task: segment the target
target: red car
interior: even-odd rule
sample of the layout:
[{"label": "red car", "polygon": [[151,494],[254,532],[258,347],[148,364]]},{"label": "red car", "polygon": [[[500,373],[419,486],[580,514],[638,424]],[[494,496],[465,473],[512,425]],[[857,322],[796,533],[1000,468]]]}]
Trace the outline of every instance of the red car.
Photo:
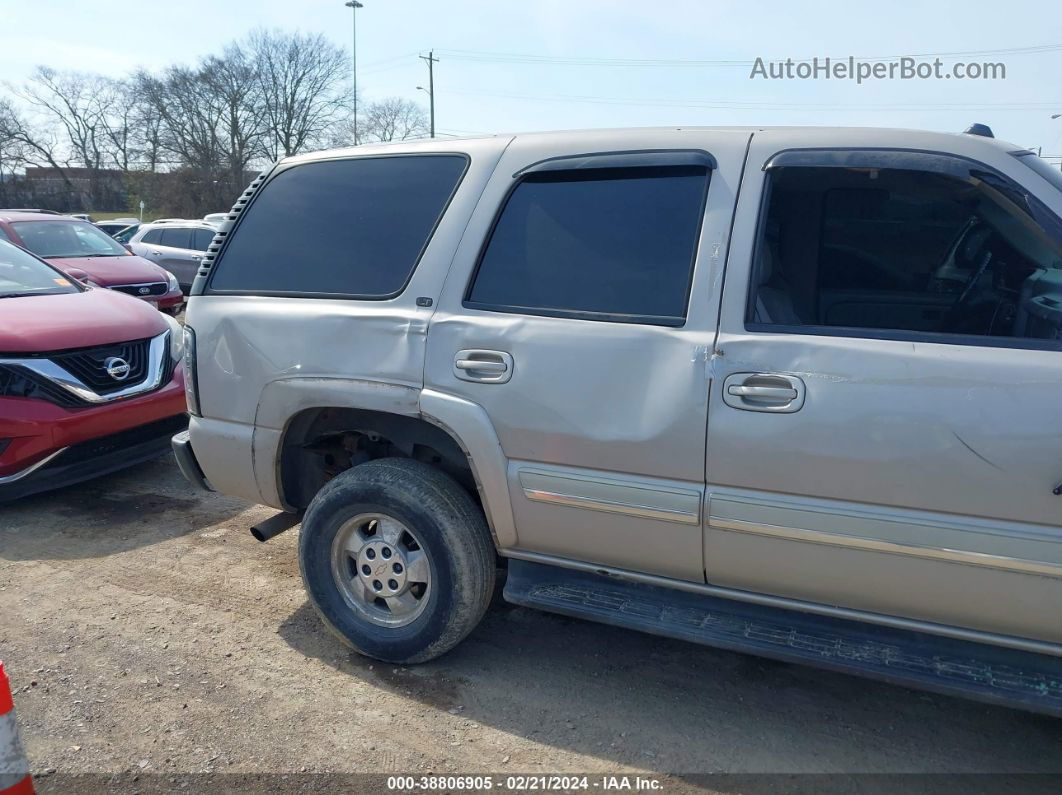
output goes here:
[{"label": "red car", "polygon": [[11,244],[0,240],[0,502],[105,474],[170,451],[169,437],[186,426],[184,384],[181,365],[183,334],[177,321],[153,309],[150,305],[113,291],[84,286],[38,258]]},{"label": "red car", "polygon": [[51,214],[0,210],[0,240],[8,240],[45,259],[71,277],[102,287],[126,293],[145,300],[170,314],[178,314],[184,303],[184,297],[176,279],[169,271],[135,255],[91,223],[67,216]]}]

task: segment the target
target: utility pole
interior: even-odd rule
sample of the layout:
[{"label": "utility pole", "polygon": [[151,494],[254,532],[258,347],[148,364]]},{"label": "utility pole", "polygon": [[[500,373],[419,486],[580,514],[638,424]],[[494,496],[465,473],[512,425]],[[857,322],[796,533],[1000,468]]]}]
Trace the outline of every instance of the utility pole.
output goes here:
[{"label": "utility pole", "polygon": [[[439,59],[434,57],[433,50],[429,50],[429,56],[418,56],[427,63],[429,71],[429,86],[426,90],[429,95],[430,113],[430,137],[435,138],[435,109],[434,96],[433,73],[433,64],[439,62]],[[425,90],[423,87],[418,86],[418,89]]]},{"label": "utility pole", "polygon": [[353,123],[354,145],[358,145],[358,123],[357,106],[358,102],[357,91],[356,43],[356,15],[357,9],[362,8],[363,4],[357,0],[348,0],[344,5],[352,9],[352,65],[353,87]]}]

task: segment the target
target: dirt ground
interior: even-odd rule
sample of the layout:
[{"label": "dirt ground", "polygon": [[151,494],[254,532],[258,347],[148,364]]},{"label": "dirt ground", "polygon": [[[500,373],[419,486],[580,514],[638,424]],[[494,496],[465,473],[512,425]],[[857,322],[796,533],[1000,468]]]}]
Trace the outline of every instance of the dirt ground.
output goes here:
[{"label": "dirt ground", "polygon": [[[666,792],[699,788],[744,791],[793,779],[701,779],[700,774],[797,773],[1062,773],[1062,721],[672,641],[514,607],[497,599],[481,626],[457,649],[434,663],[403,669],[354,656],[322,629],[304,597],[296,556],[297,529],[259,545],[246,529],[271,511],[233,499],[194,492],[167,458],[129,472],[0,508],[0,654],[12,679],[19,722],[40,791],[77,791],[232,790],[238,782],[273,790],[368,790],[368,780],[334,777],[346,773],[636,773],[657,778]],[[846,789],[862,779],[833,776]],[[254,776],[275,773],[296,774],[280,780]]]}]

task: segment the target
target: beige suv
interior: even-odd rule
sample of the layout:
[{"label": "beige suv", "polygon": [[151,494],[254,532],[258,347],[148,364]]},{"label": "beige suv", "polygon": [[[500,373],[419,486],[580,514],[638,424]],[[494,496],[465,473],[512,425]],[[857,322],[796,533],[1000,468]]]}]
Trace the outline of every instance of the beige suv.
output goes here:
[{"label": "beige suv", "polygon": [[508,570],[504,596],[512,602],[719,646],[1059,713],[1062,706],[1062,177],[1031,153],[986,137],[878,129],[661,129],[515,135],[369,146],[288,158],[257,178],[235,206],[197,275],[187,315],[190,432],[174,440],[181,466],[194,483],[276,507],[282,514],[253,530],[263,540],[301,521],[301,568],[311,600],[330,629],[363,654],[396,662],[428,661],[461,641],[488,607],[499,559]]}]

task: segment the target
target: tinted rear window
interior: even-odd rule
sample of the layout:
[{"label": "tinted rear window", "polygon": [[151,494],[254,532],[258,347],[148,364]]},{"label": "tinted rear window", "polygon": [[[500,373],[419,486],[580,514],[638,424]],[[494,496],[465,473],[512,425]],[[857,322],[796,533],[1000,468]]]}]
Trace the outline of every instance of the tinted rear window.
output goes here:
[{"label": "tinted rear window", "polygon": [[212,241],[215,234],[214,230],[199,228],[194,230],[193,235],[193,241],[192,248],[199,251],[206,251]]},{"label": "tinted rear window", "polygon": [[467,158],[457,155],[410,155],[308,163],[290,168],[268,181],[246,212],[215,267],[210,286],[211,290],[273,294],[337,295],[376,298],[392,297],[403,289],[466,167]]},{"label": "tinted rear window", "polygon": [[679,325],[684,320],[709,171],[702,167],[663,167],[655,168],[547,172],[529,176],[515,188],[498,219],[468,297],[469,305],[489,310]]},{"label": "tinted rear window", "polygon": [[168,228],[161,230],[162,234],[160,244],[167,247],[186,249],[191,247],[191,230],[187,228]]}]

